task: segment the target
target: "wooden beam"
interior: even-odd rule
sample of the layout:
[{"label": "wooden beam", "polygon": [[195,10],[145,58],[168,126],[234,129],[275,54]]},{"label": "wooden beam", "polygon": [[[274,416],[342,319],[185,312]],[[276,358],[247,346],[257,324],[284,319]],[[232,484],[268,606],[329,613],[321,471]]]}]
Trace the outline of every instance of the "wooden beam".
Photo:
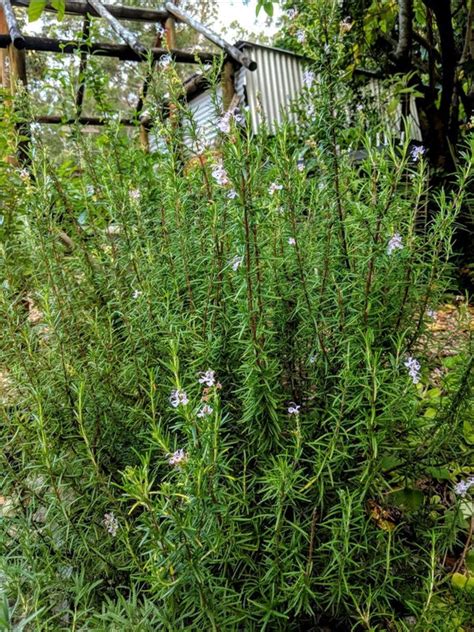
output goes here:
[{"label": "wooden beam", "polygon": [[[144,9],[136,7],[131,7],[119,5],[113,5],[105,4],[103,5],[112,16],[125,20],[155,23],[164,20],[169,16],[167,10],[153,9]],[[84,16],[89,14],[95,17],[99,16],[95,9],[86,2],[78,0],[66,0],[65,5],[65,10],[66,14]],[[23,8],[27,8],[29,4],[29,0],[11,0],[11,5]],[[48,1],[44,10],[57,13],[57,10],[51,5],[51,1]]]},{"label": "wooden beam", "polygon": [[236,61],[243,66],[252,71],[256,70],[257,66],[256,62],[251,59],[240,50],[226,41],[210,29],[196,20],[189,14],[185,11],[179,8],[171,2],[166,2],[165,6],[169,13],[182,22],[188,25],[199,33],[222,49]]},{"label": "wooden beam", "polygon": [[[66,119],[65,117],[50,115],[52,116],[48,116],[37,116],[33,118],[34,122],[42,124],[59,125],[68,126],[77,124],[81,125],[96,126],[102,126],[110,124],[111,120],[103,117],[81,116],[79,117]],[[128,118],[119,118],[119,124],[125,126],[131,126],[135,127],[139,124],[136,120]]]},{"label": "wooden beam", "polygon": [[221,79],[222,90],[223,100],[223,108],[225,112],[229,108],[233,98],[235,94],[235,89],[234,78],[235,80],[234,64],[230,61],[228,61],[224,64]]},{"label": "wooden beam", "polygon": [[[78,52],[84,51],[92,55],[116,58],[122,60],[138,62],[145,61],[149,54],[154,59],[158,61],[163,57],[169,55],[178,63],[211,63],[220,55],[210,52],[198,52],[192,53],[179,50],[169,50],[161,48],[153,48],[148,50],[146,55],[139,55],[127,45],[104,43],[84,43],[80,41],[28,36],[25,36],[25,50],[33,50],[41,52],[47,52],[71,54]],[[10,35],[5,34],[0,36],[0,49],[8,47],[11,43]]]},{"label": "wooden beam", "polygon": [[17,49],[24,49],[24,38],[20,31],[10,0],[0,0],[0,7],[2,7],[5,18],[8,28],[9,33],[13,44]]},{"label": "wooden beam", "polygon": [[130,46],[130,48],[140,55],[146,55],[147,49],[139,40],[136,35],[122,25],[106,8],[99,0],[88,0],[88,4],[100,15],[121,38],[124,42]]}]

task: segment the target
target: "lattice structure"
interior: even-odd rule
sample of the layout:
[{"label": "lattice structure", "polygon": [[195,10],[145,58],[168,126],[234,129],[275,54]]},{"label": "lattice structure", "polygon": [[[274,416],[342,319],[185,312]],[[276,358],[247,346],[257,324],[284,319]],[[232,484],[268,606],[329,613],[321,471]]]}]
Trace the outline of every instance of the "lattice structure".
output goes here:
[{"label": "lattice structure", "polygon": [[[197,21],[173,2],[167,2],[162,9],[150,9],[104,4],[99,0],[65,0],[65,13],[84,19],[80,40],[74,41],[24,35],[19,27],[13,7],[22,10],[28,9],[29,0],[0,0],[0,76],[2,86],[13,94],[20,83],[27,88],[26,54],[28,50],[64,54],[80,53],[79,75],[80,79],[75,99],[75,116],[67,122],[60,116],[45,116],[35,119],[38,123],[102,125],[106,122],[102,117],[82,116],[85,87],[83,78],[90,55],[110,57],[134,62],[153,61],[151,70],[145,78],[134,114],[120,122],[125,125],[135,125],[141,114],[156,64],[163,56],[168,55],[177,63],[194,63],[211,62],[222,55],[211,52],[188,52],[176,48],[175,26],[176,22],[184,23],[224,51],[224,70],[222,74],[224,85],[224,108],[228,107],[233,98],[233,75],[235,68],[243,66],[250,70],[256,70],[257,64],[243,52]],[[152,48],[145,46],[131,30],[123,25],[122,21],[136,21],[162,26]],[[122,43],[89,42],[91,20],[96,18],[105,20]],[[146,125],[141,124],[141,135],[143,147],[148,147],[148,131]],[[28,157],[28,146],[19,147],[19,158],[23,163]],[[56,12],[51,3],[47,2],[46,10]],[[24,128],[21,136],[25,136]]]}]

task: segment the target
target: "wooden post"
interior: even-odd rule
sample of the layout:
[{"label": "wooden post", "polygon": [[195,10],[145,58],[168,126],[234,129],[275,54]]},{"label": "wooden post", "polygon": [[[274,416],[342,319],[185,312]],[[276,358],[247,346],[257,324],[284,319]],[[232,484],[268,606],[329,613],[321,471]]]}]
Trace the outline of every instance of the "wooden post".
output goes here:
[{"label": "wooden post", "polygon": [[[26,55],[24,50],[18,50],[12,43],[5,49],[0,50],[0,66],[2,87],[6,90],[13,96],[18,90],[19,84],[26,90],[27,84],[26,61]],[[17,123],[16,128],[19,139],[17,145],[17,150],[18,162],[21,164],[29,164],[29,158],[30,134],[29,126],[25,123]],[[9,34],[9,28],[2,4],[0,4],[0,34]]]},{"label": "wooden post", "polygon": [[233,99],[235,92],[235,87],[234,82],[235,76],[235,72],[233,62],[228,61],[224,63],[221,82],[222,82],[223,100],[223,110],[227,111]]}]

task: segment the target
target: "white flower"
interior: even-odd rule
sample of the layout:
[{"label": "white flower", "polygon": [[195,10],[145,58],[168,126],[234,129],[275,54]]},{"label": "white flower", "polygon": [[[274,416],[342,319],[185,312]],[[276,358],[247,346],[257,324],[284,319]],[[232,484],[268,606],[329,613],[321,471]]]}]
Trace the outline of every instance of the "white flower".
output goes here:
[{"label": "white flower", "polygon": [[215,371],[210,369],[208,369],[208,370],[199,374],[200,376],[199,380],[198,380],[200,384],[204,384],[208,387],[211,387],[215,385]]},{"label": "white flower", "polygon": [[178,467],[185,463],[187,461],[188,457],[186,453],[183,449],[179,449],[173,453],[170,457],[168,461],[169,465],[174,466],[178,466]]},{"label": "white flower", "polygon": [[166,33],[166,29],[159,23],[158,22],[155,26],[157,35],[160,37],[163,37]]},{"label": "white flower", "polygon": [[420,380],[420,372],[421,366],[419,361],[412,357],[410,355],[404,363],[404,364],[408,369],[409,376],[412,378],[413,384],[417,384]]},{"label": "white flower", "polygon": [[19,173],[20,178],[24,180],[28,180],[30,176],[28,169],[24,168],[22,168]]},{"label": "white flower", "polygon": [[327,55],[329,55],[331,48],[330,50],[330,46],[327,42],[324,46],[324,53]]},{"label": "white flower", "polygon": [[474,486],[474,476],[472,476],[465,480],[460,481],[454,486],[454,490],[455,494],[461,496],[461,497],[465,497],[470,488]]},{"label": "white flower", "polygon": [[293,402],[291,402],[287,410],[288,410],[288,414],[293,415],[299,415],[301,406],[296,404]]},{"label": "white flower", "polygon": [[223,186],[228,185],[229,181],[227,173],[222,163],[220,163],[215,165],[212,171],[212,176],[219,185]]},{"label": "white flower", "polygon": [[316,361],[317,360],[317,356],[314,354],[313,354],[309,356],[309,362],[310,364],[314,364]]},{"label": "white flower", "polygon": [[142,295],[142,291],[135,289],[132,294],[133,299],[137,299],[138,298]]},{"label": "white flower", "polygon": [[399,249],[403,249],[402,237],[399,233],[395,233],[390,239],[387,246],[387,254],[390,255],[396,250]]},{"label": "white flower", "polygon": [[309,89],[311,88],[315,80],[315,74],[313,71],[309,70],[305,70],[303,73],[303,84]]},{"label": "white flower", "polygon": [[364,109],[364,105],[362,103],[358,103],[356,107],[356,109],[358,112],[362,112]]},{"label": "white flower", "polygon": [[296,8],[291,8],[286,11],[286,13],[287,17],[291,20],[293,20],[298,14],[298,12]]},{"label": "white flower", "polygon": [[162,69],[165,69],[169,67],[172,61],[172,56],[169,54],[165,54],[167,55],[164,55],[160,58],[159,65]]},{"label": "white flower", "polygon": [[140,200],[141,194],[139,190],[137,189],[132,189],[134,190],[130,190],[129,195],[131,199],[136,201]]},{"label": "white flower", "polygon": [[188,396],[184,390],[174,389],[171,393],[169,400],[171,405],[175,408],[181,405],[186,406],[189,402]]},{"label": "white flower", "polygon": [[296,239],[293,237],[289,237],[288,240],[288,244],[292,246],[296,245]]},{"label": "white flower", "polygon": [[238,270],[238,268],[242,265],[243,259],[243,257],[238,255],[236,255],[232,260],[231,265],[234,272]]},{"label": "white flower", "polygon": [[437,315],[437,312],[434,310],[430,308],[426,311],[427,316],[433,319],[436,319]]},{"label": "white flower", "polygon": [[115,536],[117,533],[119,527],[119,523],[113,512],[104,514],[103,524],[107,531],[110,535]]},{"label": "white flower", "polygon": [[198,418],[203,418],[212,414],[213,410],[213,408],[207,404],[204,404],[200,411],[196,414]]},{"label": "white flower", "polygon": [[226,197],[229,199],[235,199],[238,195],[235,189],[230,189]]},{"label": "white flower", "polygon": [[422,145],[418,145],[416,146],[415,146],[411,149],[410,154],[412,158],[415,162],[419,161],[420,159],[424,154],[426,150]]},{"label": "white flower", "polygon": [[305,42],[306,36],[305,31],[302,29],[298,29],[298,30],[296,33],[296,38],[298,42],[299,43],[303,44]]},{"label": "white flower", "polygon": [[272,183],[271,183],[268,189],[269,194],[272,195],[277,191],[282,190],[284,186],[275,182],[274,182]]}]

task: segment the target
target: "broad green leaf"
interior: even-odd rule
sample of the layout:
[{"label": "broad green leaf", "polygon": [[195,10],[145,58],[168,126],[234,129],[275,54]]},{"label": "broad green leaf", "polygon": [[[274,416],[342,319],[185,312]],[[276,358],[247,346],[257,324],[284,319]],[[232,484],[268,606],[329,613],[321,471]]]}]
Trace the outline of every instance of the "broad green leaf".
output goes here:
[{"label": "broad green leaf", "polygon": [[433,478],[437,480],[450,480],[450,471],[446,468],[441,467],[437,467],[431,466],[433,467],[427,467],[424,471],[428,474]]},{"label": "broad green leaf", "polygon": [[28,7],[28,17],[30,23],[39,19],[46,5],[46,0],[30,0]]},{"label": "broad green leaf", "polygon": [[469,420],[465,420],[463,423],[463,435],[466,442],[470,445],[474,445],[474,423]]},{"label": "broad green leaf", "polygon": [[474,574],[474,549],[472,549],[466,554],[465,565],[469,572]]},{"label": "broad green leaf", "polygon": [[437,411],[435,408],[431,407],[427,408],[424,414],[424,417],[430,419],[434,419],[437,415]]},{"label": "broad green leaf", "polygon": [[51,0],[51,5],[56,9],[58,13],[57,14],[58,19],[61,20],[64,18],[65,10],[65,0]]},{"label": "broad green leaf", "polygon": [[453,586],[458,589],[463,590],[470,592],[474,592],[474,576],[464,575],[460,573],[454,573],[451,578],[451,582]]},{"label": "broad green leaf", "polygon": [[391,503],[399,507],[409,513],[417,511],[423,503],[424,497],[423,493],[419,490],[407,487],[405,489],[394,492],[389,495]]}]

